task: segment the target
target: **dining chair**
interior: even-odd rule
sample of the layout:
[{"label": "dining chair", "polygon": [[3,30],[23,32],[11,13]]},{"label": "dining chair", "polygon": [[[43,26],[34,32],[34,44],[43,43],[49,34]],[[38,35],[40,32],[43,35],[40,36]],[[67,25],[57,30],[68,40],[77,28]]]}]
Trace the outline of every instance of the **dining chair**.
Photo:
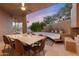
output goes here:
[{"label": "dining chair", "polygon": [[11,38],[8,38],[10,43],[8,44],[10,44],[10,48],[9,55],[13,55],[15,47],[14,41],[11,40]]},{"label": "dining chair", "polygon": [[32,50],[35,56],[38,52],[39,54],[40,55],[41,50],[45,56],[44,46],[45,48],[45,39],[44,39],[40,41],[39,40],[39,45],[37,46],[32,47]]},{"label": "dining chair", "polygon": [[[4,35],[3,36],[3,40],[5,44],[4,47],[4,51],[8,45],[8,55],[10,55],[12,49],[14,48],[12,44],[13,44],[13,43],[10,38]],[[11,51],[10,49],[11,47]]]},{"label": "dining chair", "polygon": [[8,39],[8,36],[7,38],[4,34],[3,36],[3,40],[5,44],[4,47],[4,51],[6,47],[8,44],[8,49],[9,47],[9,43],[10,43]]},{"label": "dining chair", "polygon": [[[37,42],[32,45],[36,46],[39,46],[40,42],[40,41]],[[37,36],[41,36],[45,37],[44,35],[40,34]],[[48,37],[46,37],[46,38],[47,38]]]},{"label": "dining chair", "polygon": [[15,40],[15,44],[14,55],[25,55],[26,52],[29,53],[28,50],[29,49],[25,49],[23,44],[20,40],[16,39]]}]

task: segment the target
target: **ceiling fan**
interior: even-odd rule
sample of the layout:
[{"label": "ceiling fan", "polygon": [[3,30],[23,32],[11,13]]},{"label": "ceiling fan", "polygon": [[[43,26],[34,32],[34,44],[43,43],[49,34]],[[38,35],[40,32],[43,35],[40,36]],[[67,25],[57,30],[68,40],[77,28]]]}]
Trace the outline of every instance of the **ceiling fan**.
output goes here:
[{"label": "ceiling fan", "polygon": [[27,6],[26,7],[25,3],[20,3],[18,4],[17,2],[16,6],[17,5],[16,11],[17,9],[17,15],[19,12],[19,15],[28,14],[32,12],[33,11],[29,9],[27,4]]},{"label": "ceiling fan", "polygon": [[21,8],[22,11],[25,11],[26,10],[25,5],[24,3],[21,3],[22,7]]},{"label": "ceiling fan", "polygon": [[21,3],[22,7],[21,5],[21,10],[24,11],[33,12],[27,8],[29,7],[25,7],[25,3]]}]

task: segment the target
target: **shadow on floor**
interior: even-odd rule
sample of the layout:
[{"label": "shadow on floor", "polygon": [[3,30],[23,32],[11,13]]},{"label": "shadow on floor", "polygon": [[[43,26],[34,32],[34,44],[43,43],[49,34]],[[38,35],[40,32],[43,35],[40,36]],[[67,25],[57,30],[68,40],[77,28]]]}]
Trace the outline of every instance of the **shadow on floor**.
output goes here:
[{"label": "shadow on floor", "polygon": [[53,46],[54,42],[52,40],[48,39],[46,39],[45,44],[49,46]]}]

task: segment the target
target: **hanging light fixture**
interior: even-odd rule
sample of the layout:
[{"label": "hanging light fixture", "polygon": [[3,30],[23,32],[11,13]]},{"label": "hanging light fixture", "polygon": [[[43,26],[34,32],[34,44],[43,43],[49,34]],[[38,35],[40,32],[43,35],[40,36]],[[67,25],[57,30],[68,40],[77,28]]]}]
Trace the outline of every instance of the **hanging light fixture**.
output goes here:
[{"label": "hanging light fixture", "polygon": [[25,5],[23,2],[22,5],[21,10],[24,11],[26,10]]}]

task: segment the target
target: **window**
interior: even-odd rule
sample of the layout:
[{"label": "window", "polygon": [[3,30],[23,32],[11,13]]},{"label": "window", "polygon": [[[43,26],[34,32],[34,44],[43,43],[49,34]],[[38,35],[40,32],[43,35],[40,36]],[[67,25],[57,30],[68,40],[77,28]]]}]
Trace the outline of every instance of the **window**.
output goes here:
[{"label": "window", "polygon": [[13,32],[16,33],[22,33],[22,22],[14,22],[12,23],[13,27]]}]

